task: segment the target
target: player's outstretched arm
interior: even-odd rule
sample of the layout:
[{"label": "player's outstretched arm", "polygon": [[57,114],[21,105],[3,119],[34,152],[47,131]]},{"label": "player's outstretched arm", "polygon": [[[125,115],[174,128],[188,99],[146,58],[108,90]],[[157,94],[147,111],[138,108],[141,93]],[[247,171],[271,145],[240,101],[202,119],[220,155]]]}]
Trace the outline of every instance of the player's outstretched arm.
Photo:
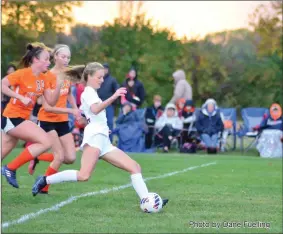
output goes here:
[{"label": "player's outstretched arm", "polygon": [[95,103],[91,105],[91,111],[95,114],[97,115],[98,114],[105,109],[110,105],[118,98],[124,96],[127,92],[125,87],[120,87],[122,88],[117,89],[115,93],[109,98],[103,102],[101,103]]}]

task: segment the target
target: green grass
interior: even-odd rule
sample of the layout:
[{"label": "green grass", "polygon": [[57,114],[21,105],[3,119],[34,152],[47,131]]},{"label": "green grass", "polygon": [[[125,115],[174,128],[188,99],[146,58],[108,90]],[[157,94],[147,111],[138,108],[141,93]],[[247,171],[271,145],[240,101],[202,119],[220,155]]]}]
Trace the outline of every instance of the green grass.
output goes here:
[{"label": "green grass", "polygon": [[[163,197],[169,198],[171,202],[158,214],[148,214],[141,212],[137,195],[131,187],[122,190],[94,196],[81,198],[55,211],[48,212],[21,224],[2,229],[4,233],[102,233],[132,233],[136,232],[143,233],[282,233],[282,160],[276,159],[263,159],[258,157],[234,155],[228,155],[208,156],[204,154],[200,155],[182,155],[177,154],[158,154],[144,155],[138,154],[132,155],[140,164],[143,169],[143,177],[149,177],[156,176],[194,166],[216,161],[217,164],[189,171],[165,178],[147,181],[147,185],[150,191],[159,193]],[[48,163],[42,162],[38,165],[35,175],[31,177],[27,172],[27,166],[22,167],[17,174],[20,189],[15,189],[8,185],[3,176],[2,189],[2,222],[12,221],[27,213],[36,212],[44,208],[48,208],[75,195],[99,190],[130,183],[130,179],[128,174],[100,160],[90,181],[83,183],[68,183],[53,185],[50,189],[50,195],[40,195],[32,197],[31,188],[37,175],[44,173]],[[259,221],[269,223],[271,228],[224,228],[223,226],[218,229],[210,227],[204,228],[190,226],[191,222],[206,222],[211,226],[213,222],[218,222],[222,225],[226,222],[238,222],[242,225],[244,221],[253,222]],[[63,166],[63,169],[78,169],[80,165],[80,153],[75,165]],[[20,150],[16,150],[11,154],[16,155]],[[14,157],[10,155],[4,163]]]}]

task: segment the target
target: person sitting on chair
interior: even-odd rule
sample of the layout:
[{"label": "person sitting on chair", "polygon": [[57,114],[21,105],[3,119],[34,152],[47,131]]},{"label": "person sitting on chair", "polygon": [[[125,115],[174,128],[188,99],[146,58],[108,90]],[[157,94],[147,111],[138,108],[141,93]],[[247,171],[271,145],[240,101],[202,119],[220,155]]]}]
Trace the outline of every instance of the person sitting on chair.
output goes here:
[{"label": "person sitting on chair", "polygon": [[181,118],[182,118],[182,114],[185,106],[186,100],[183,98],[181,98],[177,100],[176,103],[176,107],[178,112],[178,116]]},{"label": "person sitting on chair", "polygon": [[118,117],[116,121],[116,124],[123,124],[127,123],[129,124],[133,122],[138,122],[139,120],[139,119],[136,112],[133,109],[133,107],[131,103],[130,102],[126,102],[123,104],[122,111],[122,112]]},{"label": "person sitting on chair", "polygon": [[201,139],[204,143],[207,149],[207,153],[217,153],[218,143],[218,134],[223,131],[224,127],[216,101],[213,99],[207,99],[207,100],[203,105],[196,122],[196,126],[197,130],[201,136]]},{"label": "person sitting on chair", "polygon": [[271,105],[270,109],[269,114],[264,116],[262,121],[260,125],[253,128],[261,133],[257,146],[257,148],[261,157],[282,157],[283,127],[283,120],[282,109],[280,105],[276,103],[275,103]]},{"label": "person sitting on chair", "polygon": [[152,147],[154,132],[154,126],[156,121],[162,114],[164,109],[162,106],[162,97],[159,95],[155,95],[153,99],[153,105],[150,107],[146,108],[145,116],[145,120],[148,130],[145,137],[145,148],[148,149]]},{"label": "person sitting on chair", "polygon": [[174,137],[178,136],[181,131],[183,127],[183,125],[182,121],[178,116],[178,114],[177,109],[175,105],[171,103],[170,103],[168,104],[167,104],[164,112],[161,117],[157,120],[155,124],[155,128],[158,132],[156,136],[157,137],[156,141],[162,141],[163,145],[163,151],[165,152],[169,152],[169,151],[173,137]]}]

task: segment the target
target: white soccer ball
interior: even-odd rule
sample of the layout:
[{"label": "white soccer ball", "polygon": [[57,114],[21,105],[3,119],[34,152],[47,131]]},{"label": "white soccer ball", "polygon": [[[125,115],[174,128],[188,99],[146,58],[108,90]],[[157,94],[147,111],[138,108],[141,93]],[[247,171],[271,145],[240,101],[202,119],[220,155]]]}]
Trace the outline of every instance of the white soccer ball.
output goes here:
[{"label": "white soccer ball", "polygon": [[163,202],[161,197],[156,193],[148,193],[148,194],[145,198],[141,199],[140,204],[140,208],[141,208],[143,212],[150,213],[155,213],[159,212],[162,208],[162,206]]}]

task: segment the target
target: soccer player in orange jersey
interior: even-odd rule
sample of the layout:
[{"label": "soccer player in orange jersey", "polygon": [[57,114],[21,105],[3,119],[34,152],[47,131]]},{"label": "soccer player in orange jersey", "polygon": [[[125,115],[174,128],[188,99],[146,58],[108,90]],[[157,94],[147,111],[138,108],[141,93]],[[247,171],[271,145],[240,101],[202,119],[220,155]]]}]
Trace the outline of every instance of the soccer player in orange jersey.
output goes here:
[{"label": "soccer player in orange jersey", "polygon": [[[44,96],[45,100],[50,106],[54,106],[59,98],[61,86],[63,85],[63,80],[56,78],[56,87],[52,92],[45,73],[47,71],[50,64],[50,49],[42,43],[32,43],[27,45],[27,49],[26,53],[21,60],[21,64],[24,68],[16,71],[3,78],[1,82],[2,84],[2,92],[11,98],[3,113],[1,120],[2,150],[2,159],[14,148],[18,141],[18,139],[34,142],[34,144],[28,147],[18,156],[11,162],[3,167],[3,173],[9,184],[16,188],[19,188],[16,178],[16,171],[19,167],[32,160],[52,147],[52,143],[46,132],[30,120],[29,119],[31,112],[36,101],[39,96]],[[14,86],[14,90],[10,90],[9,86]]]},{"label": "soccer player in orange jersey", "polygon": [[[52,142],[52,149],[53,155],[45,153],[30,163],[29,169],[29,173],[33,174],[35,166],[40,160],[46,161],[47,156],[52,161],[45,174],[46,176],[54,174],[58,171],[62,163],[71,164],[76,160],[76,153],[74,141],[68,122],[68,114],[73,114],[77,119],[81,117],[81,113],[76,104],[75,98],[73,96],[70,89],[71,83],[69,80],[64,80],[64,83],[60,91],[60,96],[56,105],[52,107],[43,99],[43,104],[38,114],[38,124],[49,136]],[[50,80],[51,88],[55,88],[56,82],[56,76],[63,72],[70,62],[71,54],[69,47],[61,44],[56,46],[52,54],[55,65],[47,74]],[[40,192],[47,194],[48,192],[48,185]],[[67,108],[67,101],[71,104],[72,108]]]}]

